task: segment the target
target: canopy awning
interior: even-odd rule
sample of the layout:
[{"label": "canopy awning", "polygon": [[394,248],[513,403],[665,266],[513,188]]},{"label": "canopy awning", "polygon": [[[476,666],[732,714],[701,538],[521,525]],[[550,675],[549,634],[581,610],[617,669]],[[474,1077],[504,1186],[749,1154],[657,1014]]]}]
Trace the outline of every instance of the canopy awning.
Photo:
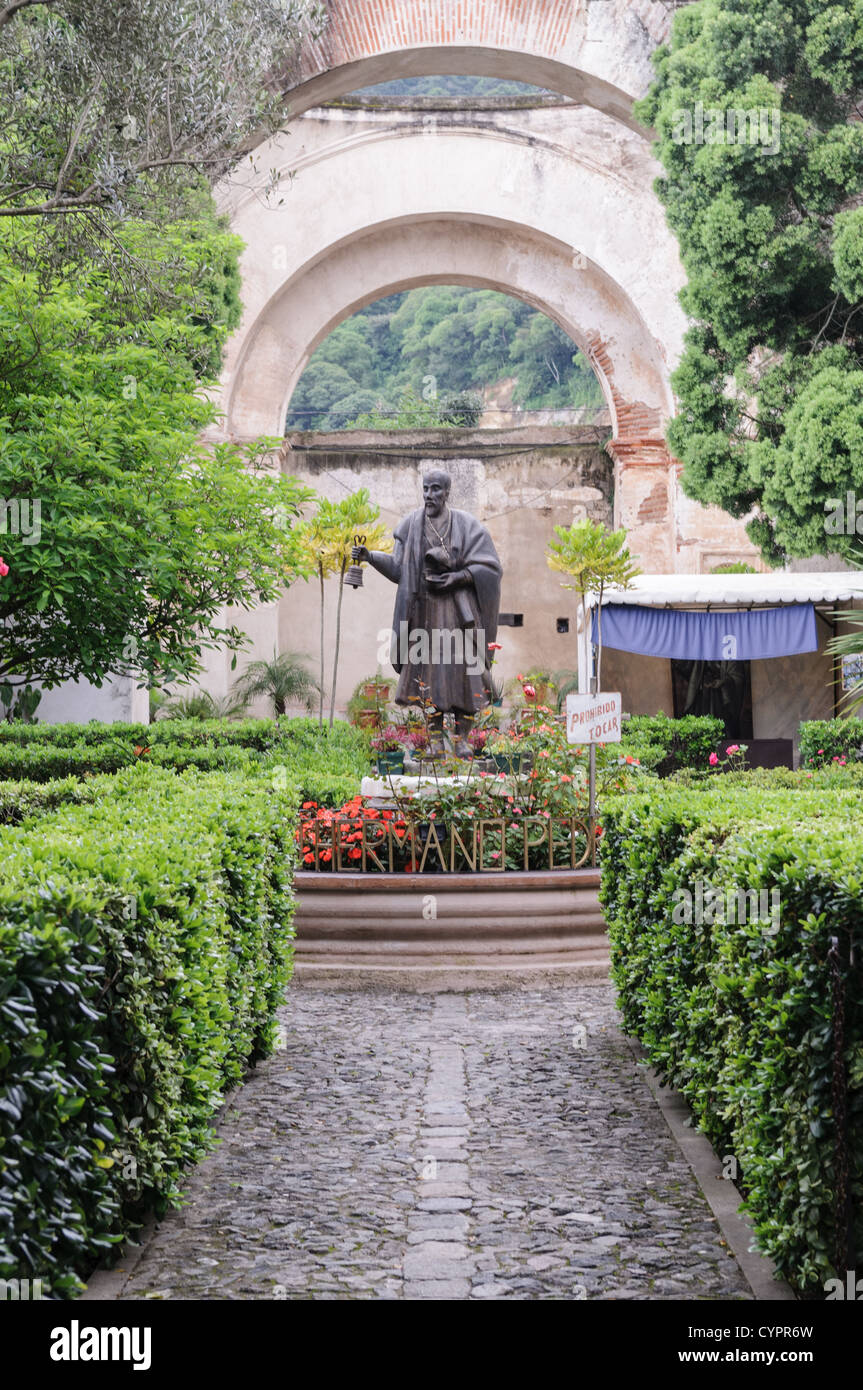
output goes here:
[{"label": "canopy awning", "polygon": [[[863,574],[848,572],[785,573],[774,571],[762,574],[720,574],[702,575],[672,574],[641,574],[627,590],[611,588],[603,595],[603,605],[647,606],[657,608],[749,608],[788,604],[811,603],[820,606],[863,599]],[[595,600],[588,598],[588,606],[595,606]]]},{"label": "canopy awning", "polygon": [[[713,611],[647,607],[618,604],[603,606],[601,628],[602,646],[643,655],[682,660],[718,661],[725,660],[747,661],[818,651],[814,604],[808,603],[754,609]],[[598,613],[593,613],[593,642],[597,643],[599,635]]]},{"label": "canopy awning", "polygon": [[[756,659],[818,650],[815,622],[817,609],[825,618],[836,605],[863,605],[863,573],[842,571],[791,573],[773,571],[765,574],[642,574],[625,590],[612,587],[603,595],[602,646],[662,657],[711,660]],[[589,634],[596,643],[596,600],[591,595],[586,602],[594,621],[585,626],[580,611],[578,653],[580,690],[588,691],[590,662],[586,641]]]}]

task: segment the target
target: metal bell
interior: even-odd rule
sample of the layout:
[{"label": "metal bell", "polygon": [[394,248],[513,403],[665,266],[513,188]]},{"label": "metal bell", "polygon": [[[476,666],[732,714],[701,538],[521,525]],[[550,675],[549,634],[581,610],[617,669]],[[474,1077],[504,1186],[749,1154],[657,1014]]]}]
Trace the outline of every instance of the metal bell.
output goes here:
[{"label": "metal bell", "polygon": [[[356,589],[363,586],[363,573],[361,565],[352,563],[347,570],[343,581],[344,585]],[[365,536],[355,535],[353,539],[355,547],[361,546],[365,544]]]}]

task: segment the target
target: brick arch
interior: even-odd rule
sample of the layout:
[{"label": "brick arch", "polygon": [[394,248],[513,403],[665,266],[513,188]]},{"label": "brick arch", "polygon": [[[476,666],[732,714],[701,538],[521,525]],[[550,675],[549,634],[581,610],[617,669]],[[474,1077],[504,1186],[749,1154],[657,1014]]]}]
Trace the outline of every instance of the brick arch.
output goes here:
[{"label": "brick arch", "polygon": [[598,109],[637,130],[631,109],[633,99],[644,94],[651,78],[650,53],[668,35],[669,17],[666,7],[653,0],[326,0],[327,21],[320,38],[306,42],[293,69],[284,77],[284,92],[295,114],[367,85],[396,78],[440,74],[486,75],[540,85]]}]

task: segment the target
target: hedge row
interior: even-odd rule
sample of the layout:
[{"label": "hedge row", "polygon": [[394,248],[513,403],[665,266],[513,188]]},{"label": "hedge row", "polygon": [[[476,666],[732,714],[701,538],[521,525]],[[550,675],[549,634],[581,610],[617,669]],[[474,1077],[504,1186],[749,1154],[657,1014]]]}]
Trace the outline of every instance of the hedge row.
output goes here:
[{"label": "hedge row", "polygon": [[859,718],[801,722],[799,733],[799,744],[801,765],[810,768],[818,767],[844,757],[848,763],[863,762],[863,721]]},{"label": "hedge row", "polygon": [[274,1041],[274,1016],[290,972],[296,788],[278,789],[231,774],[177,776],[162,770],[137,766],[110,779],[110,796],[95,778],[93,803],[38,808],[21,788],[25,807],[42,811],[36,836],[27,825],[5,827],[0,841],[0,1278],[41,1278],[53,1298],[72,1297],[94,1264],[138,1225],[145,1212],[179,1202],[181,1174],[211,1145],[211,1119],[225,1092]]},{"label": "hedge row", "polygon": [[362,731],[343,721],[335,721],[332,730],[326,724],[321,730],[317,720],[306,716],[278,720],[270,719],[160,720],[153,723],[105,723],[94,720],[88,723],[47,724],[0,721],[0,745],[11,744],[22,746],[36,744],[66,745],[70,744],[93,745],[114,741],[127,745],[235,746],[264,751],[279,747],[325,740],[329,746],[352,750],[365,747]]},{"label": "hedge row", "polygon": [[[840,939],[845,993],[844,1058],[848,1079],[848,1144],[855,1226],[850,1268],[863,1266],[863,992],[859,975],[863,950],[863,840],[859,828],[859,789],[778,789],[727,779],[695,796],[684,787],[654,784],[650,795],[609,800],[603,809],[601,898],[609,928],[613,971],[627,1028],[644,1044],[657,1071],[684,1093],[719,1155],[734,1154],[761,1249],[799,1289],[816,1291],[834,1274],[836,1135],[832,1096],[834,1034],[829,949],[832,936]],[[746,913],[698,911],[698,882],[703,892],[765,891],[766,921],[754,920],[753,902]],[[847,964],[853,944],[856,965]]]},{"label": "hedge row", "polygon": [[[370,762],[368,741],[361,731],[342,723],[321,730],[313,719],[282,720],[278,725],[273,720],[223,721],[166,721],[152,726],[118,725],[50,726],[0,725],[0,731],[27,732],[27,738],[0,738],[0,780],[50,782],[68,778],[115,772],[140,762],[175,770],[233,771],[270,776],[274,785],[296,782],[301,799],[342,802],[356,793]],[[2,797],[0,793],[0,817],[2,821]]]},{"label": "hedge row", "polygon": [[720,719],[710,716],[686,716],[676,720],[661,714],[657,716],[634,716],[623,722],[621,752],[637,756],[642,766],[665,777],[684,768],[707,772],[709,755],[715,751],[723,736],[724,726]]}]

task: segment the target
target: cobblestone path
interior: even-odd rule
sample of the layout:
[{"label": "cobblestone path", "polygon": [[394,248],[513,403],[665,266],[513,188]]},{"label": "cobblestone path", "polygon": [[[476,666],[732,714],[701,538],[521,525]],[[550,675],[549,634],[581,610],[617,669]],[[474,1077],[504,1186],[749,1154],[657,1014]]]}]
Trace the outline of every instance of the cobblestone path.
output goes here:
[{"label": "cobblestone path", "polygon": [[223,1119],[219,1149],[190,1175],[188,1207],[165,1218],[123,1289],[123,1299],[473,1298],[478,1299],[710,1299],[751,1297],[737,1263],[720,1242],[719,1228],[619,1032],[611,987],[603,981],[568,988],[467,994],[344,993],[295,988],[283,1013],[285,1045],[235,1094]]}]

